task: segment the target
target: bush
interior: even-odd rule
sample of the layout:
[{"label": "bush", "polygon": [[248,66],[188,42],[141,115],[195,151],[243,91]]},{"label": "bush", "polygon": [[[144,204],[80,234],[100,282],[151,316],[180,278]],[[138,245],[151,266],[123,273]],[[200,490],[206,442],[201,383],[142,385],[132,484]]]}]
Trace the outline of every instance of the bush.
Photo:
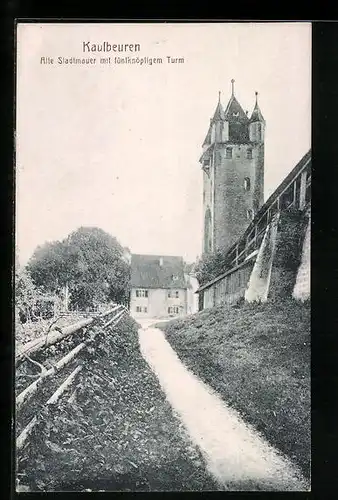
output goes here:
[{"label": "bush", "polygon": [[195,272],[196,270],[196,276],[198,281],[201,286],[212,280],[216,278],[230,268],[230,262],[222,251],[218,250],[218,251],[211,253],[203,255],[201,259],[197,262]]}]

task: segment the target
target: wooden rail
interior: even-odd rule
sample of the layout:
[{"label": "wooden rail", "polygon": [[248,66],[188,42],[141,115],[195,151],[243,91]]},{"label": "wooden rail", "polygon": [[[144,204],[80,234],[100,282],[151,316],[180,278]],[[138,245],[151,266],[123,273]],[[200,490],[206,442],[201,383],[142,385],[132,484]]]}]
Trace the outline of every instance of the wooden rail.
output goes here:
[{"label": "wooden rail", "polygon": [[18,346],[15,358],[17,362],[26,356],[31,354],[47,346],[54,344],[71,335],[92,324],[102,318],[114,312],[114,311],[121,310],[124,306],[120,305],[116,305],[111,309],[95,317],[84,319],[78,322],[66,327],[60,328],[57,330],[53,330],[49,333],[45,335],[32,340],[24,344]]},{"label": "wooden rail", "polygon": [[[68,353],[55,363],[53,367],[47,370],[43,370],[40,377],[22,391],[16,399],[16,410],[19,411],[30,399],[45,382],[53,377],[57,373],[75,359],[78,354],[89,344],[93,342],[99,333],[109,326],[117,324],[128,311],[125,306],[119,305],[101,314],[99,318],[103,318],[110,314],[115,313],[96,333],[86,340],[80,343]],[[45,345],[53,344],[93,323],[93,318],[90,318],[64,328],[62,332],[58,337],[54,337],[47,344],[45,337],[43,342],[31,345],[29,352],[36,351]],[[55,404],[68,387],[72,384],[72,383],[82,368],[79,364],[72,372],[62,383],[48,400],[45,404],[50,405]],[[24,445],[32,430],[36,425],[40,419],[40,415],[35,415],[22,431],[16,440],[16,447],[19,451]],[[20,358],[24,356],[27,351],[20,350]]]}]

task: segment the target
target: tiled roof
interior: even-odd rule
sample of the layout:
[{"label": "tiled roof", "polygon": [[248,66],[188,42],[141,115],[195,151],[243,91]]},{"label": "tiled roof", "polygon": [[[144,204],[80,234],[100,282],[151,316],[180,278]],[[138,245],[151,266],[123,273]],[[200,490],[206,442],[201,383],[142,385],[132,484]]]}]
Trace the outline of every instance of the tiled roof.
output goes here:
[{"label": "tiled roof", "polygon": [[224,115],[225,115],[225,119],[229,122],[233,122],[248,123],[249,119],[234,95],[232,95],[226,108]]},{"label": "tiled roof", "polygon": [[208,132],[205,138],[202,146],[206,146],[205,145],[211,144],[211,125],[208,130]]},{"label": "tiled roof", "polygon": [[184,265],[183,258],[178,256],[144,255],[136,254],[132,254],[131,259],[131,287],[150,288],[187,288],[184,273]]},{"label": "tiled roof", "polygon": [[224,120],[224,111],[222,106],[220,102],[218,102],[217,106],[212,119],[214,121],[220,120]]},{"label": "tiled roof", "polygon": [[256,103],[254,109],[250,118],[250,123],[259,121],[265,123],[265,121],[262,114],[257,102]]}]

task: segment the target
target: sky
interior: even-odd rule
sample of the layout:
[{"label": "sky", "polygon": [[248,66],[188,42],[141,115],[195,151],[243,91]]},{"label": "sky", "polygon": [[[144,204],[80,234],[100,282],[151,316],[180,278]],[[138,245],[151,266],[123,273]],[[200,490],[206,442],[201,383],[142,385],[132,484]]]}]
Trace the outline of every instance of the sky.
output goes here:
[{"label": "sky", "polygon": [[[80,226],[97,226],[108,232],[134,253],[179,255],[192,262],[202,251],[202,173],[199,161],[205,136],[221,90],[221,102],[225,107],[231,95],[231,78],[235,79],[235,94],[244,110],[253,111],[256,90],[260,107],[266,122],[265,160],[265,200],[271,194],[311,146],[311,23],[75,24],[39,24],[23,23],[18,25],[17,42],[16,151],[16,241],[21,265],[25,264],[37,246],[49,241],[61,240]],[[83,53],[83,42],[104,43],[140,44],[140,53]],[[114,57],[162,58],[163,64],[114,64]],[[85,65],[57,64],[57,57],[96,58],[96,63]],[[167,63],[167,56],[184,59],[184,63]],[[102,56],[111,58],[111,64],[100,64]],[[42,57],[54,59],[54,64],[41,63]]]}]

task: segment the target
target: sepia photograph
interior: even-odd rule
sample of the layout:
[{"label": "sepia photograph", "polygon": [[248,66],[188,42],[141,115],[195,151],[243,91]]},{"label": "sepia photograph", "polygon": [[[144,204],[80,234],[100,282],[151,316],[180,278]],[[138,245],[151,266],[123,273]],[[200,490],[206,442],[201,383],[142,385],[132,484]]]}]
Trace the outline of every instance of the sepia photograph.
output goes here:
[{"label": "sepia photograph", "polygon": [[310,277],[311,220],[311,22],[54,22],[25,20],[16,23],[15,174],[15,357],[15,422],[14,443],[16,492],[261,491],[311,491],[311,300]]}]

